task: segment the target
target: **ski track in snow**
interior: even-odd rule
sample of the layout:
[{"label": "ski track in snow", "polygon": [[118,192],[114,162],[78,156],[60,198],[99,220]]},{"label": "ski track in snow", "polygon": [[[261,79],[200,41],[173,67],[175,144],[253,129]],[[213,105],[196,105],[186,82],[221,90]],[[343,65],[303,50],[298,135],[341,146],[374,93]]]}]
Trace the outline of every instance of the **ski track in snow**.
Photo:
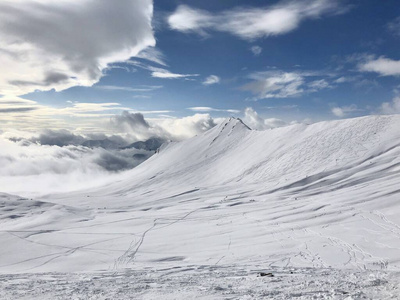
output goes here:
[{"label": "ski track in snow", "polygon": [[[77,299],[129,298],[128,293],[138,299],[170,298],[239,299],[335,298],[339,299],[388,298],[399,296],[397,288],[400,279],[400,116],[371,116],[362,118],[318,123],[311,125],[296,125],[262,132],[252,131],[237,119],[227,121],[204,134],[182,142],[164,145],[160,152],[135,169],[121,174],[119,181],[81,192],[50,195],[34,200],[0,193],[0,273],[2,277],[0,288],[0,299],[33,298],[52,299],[73,295]],[[259,271],[273,272],[274,278],[255,277]],[[59,288],[52,291],[55,282]]]}]

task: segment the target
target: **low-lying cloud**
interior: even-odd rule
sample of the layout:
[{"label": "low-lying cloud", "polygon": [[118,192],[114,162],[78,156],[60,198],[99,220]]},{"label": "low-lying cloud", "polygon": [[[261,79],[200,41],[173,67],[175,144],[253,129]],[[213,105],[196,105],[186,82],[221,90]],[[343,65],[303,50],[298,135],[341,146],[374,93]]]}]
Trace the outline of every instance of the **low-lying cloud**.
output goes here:
[{"label": "low-lying cloud", "polygon": [[[18,131],[10,131],[0,132],[0,191],[18,195],[32,197],[57,192],[66,192],[93,187],[117,180],[118,173],[130,170],[154,154],[156,149],[164,142],[184,140],[209,130],[223,120],[214,118],[207,113],[200,113],[181,118],[168,118],[156,119],[146,118],[140,113],[131,113],[126,111],[113,117],[104,126],[109,128],[109,132],[83,133],[77,131],[44,129],[38,134]],[[252,108],[246,108],[244,122],[254,129],[262,130],[287,125],[284,121],[277,119],[262,119]],[[214,111],[211,107],[204,111]],[[147,141],[147,143],[137,143],[137,141]]]},{"label": "low-lying cloud", "polygon": [[400,97],[396,97],[390,102],[383,102],[380,108],[380,112],[384,114],[396,114],[400,113]]},{"label": "low-lying cloud", "polygon": [[[26,139],[19,139],[9,140],[0,135],[0,163],[2,167],[0,171],[0,180],[1,192],[5,192],[28,196],[42,195],[47,193],[68,191],[91,187],[103,182],[113,179],[116,172],[132,169],[146,158],[150,156],[155,152],[133,149],[105,149],[100,147],[92,148],[72,145],[64,146],[40,144]],[[66,135],[58,136],[58,141],[53,141],[56,143],[67,144],[67,140],[73,143],[77,140],[72,140]],[[61,143],[62,137],[66,138]]]},{"label": "low-lying cloud", "polygon": [[269,118],[265,119],[259,116],[257,112],[256,112],[253,108],[249,107],[245,109],[245,112],[243,120],[249,127],[255,130],[263,130],[275,128],[285,126],[289,124],[280,119],[276,118]]}]

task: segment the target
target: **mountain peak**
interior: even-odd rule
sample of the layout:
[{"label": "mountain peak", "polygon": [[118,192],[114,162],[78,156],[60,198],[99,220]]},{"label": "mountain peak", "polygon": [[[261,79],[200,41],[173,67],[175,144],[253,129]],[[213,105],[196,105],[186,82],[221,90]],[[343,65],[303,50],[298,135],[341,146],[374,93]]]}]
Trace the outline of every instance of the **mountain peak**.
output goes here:
[{"label": "mountain peak", "polygon": [[246,130],[251,130],[251,128],[244,123],[240,118],[232,117],[226,119],[218,126],[222,129],[227,128],[233,129],[234,128],[242,128]]}]

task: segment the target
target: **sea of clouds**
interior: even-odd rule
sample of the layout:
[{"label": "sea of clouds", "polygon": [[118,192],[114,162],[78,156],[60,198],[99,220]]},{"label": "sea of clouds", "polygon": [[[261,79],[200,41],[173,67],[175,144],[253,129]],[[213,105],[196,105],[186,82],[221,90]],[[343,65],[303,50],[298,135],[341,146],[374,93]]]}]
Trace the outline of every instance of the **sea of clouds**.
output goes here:
[{"label": "sea of clouds", "polygon": [[[113,181],[118,178],[119,173],[129,171],[153,155],[156,149],[137,149],[132,147],[132,143],[152,139],[162,142],[179,141],[195,136],[212,128],[224,119],[213,118],[208,114],[201,114],[180,118],[168,118],[148,119],[139,113],[131,113],[126,111],[111,118],[106,126],[107,132],[85,133],[66,130],[55,130],[47,129],[40,132],[6,131],[0,133],[0,191],[27,197],[34,197],[59,192],[66,192],[93,187]],[[262,119],[252,108],[247,108],[244,112],[243,121],[254,129],[262,130],[287,125],[284,121],[276,119]]]}]

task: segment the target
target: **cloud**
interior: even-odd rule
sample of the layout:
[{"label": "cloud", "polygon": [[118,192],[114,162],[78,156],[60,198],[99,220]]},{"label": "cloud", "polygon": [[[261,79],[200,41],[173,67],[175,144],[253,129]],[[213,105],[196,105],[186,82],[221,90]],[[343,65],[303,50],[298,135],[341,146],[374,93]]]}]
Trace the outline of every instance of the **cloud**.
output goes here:
[{"label": "cloud", "polygon": [[14,113],[27,112],[32,111],[38,109],[34,107],[16,107],[14,108],[0,108],[0,113]]},{"label": "cloud", "polygon": [[64,129],[60,130],[55,130],[45,129],[37,138],[35,137],[31,138],[30,141],[41,144],[42,145],[60,146],[60,147],[72,145],[78,145],[82,144],[85,140],[85,138],[79,135],[74,134],[69,131]]},{"label": "cloud", "polygon": [[250,49],[254,56],[259,56],[261,54],[262,50],[263,49],[259,46],[255,45],[256,46],[252,46]]},{"label": "cloud", "polygon": [[342,76],[338,78],[333,82],[340,84],[344,83],[353,82],[357,80],[358,79],[354,77]]},{"label": "cloud", "polygon": [[169,137],[169,139],[178,140],[183,140],[194,136],[204,132],[212,128],[218,124],[217,120],[212,118],[209,114],[194,114],[196,115],[175,119],[168,118],[162,119],[157,119],[149,120],[155,127],[162,128],[162,130],[165,134],[165,137]]},{"label": "cloud", "polygon": [[64,89],[74,86],[90,86],[97,82],[103,75],[103,71],[110,63],[124,61],[137,55],[145,48],[156,45],[151,25],[153,10],[153,0],[121,0],[117,1],[99,0],[63,0],[59,1],[43,0],[38,1],[24,0],[17,1],[9,0],[2,0],[0,4],[0,62],[2,69],[0,76],[0,94],[7,95],[20,95],[37,90]]},{"label": "cloud", "polygon": [[115,91],[137,92],[150,92],[161,88],[164,86],[151,86],[131,87],[116,86],[104,85],[97,85],[99,86],[95,86],[95,88],[104,90]]},{"label": "cloud", "polygon": [[396,36],[400,37],[400,17],[397,17],[397,18],[387,24],[387,28],[390,32]]},{"label": "cloud", "polygon": [[125,111],[118,115],[112,117],[110,121],[110,131],[115,134],[122,135],[125,139],[134,140],[145,140],[154,137],[160,138],[166,140],[170,140],[177,141],[187,139],[203,132],[213,127],[218,123],[208,114],[198,114],[181,118],[166,117],[156,118],[145,118],[142,113],[132,113]]},{"label": "cloud", "polygon": [[304,91],[303,86],[305,82],[303,76],[297,73],[291,72],[258,72],[260,73],[255,73],[249,76],[255,81],[250,83],[243,86],[242,89],[243,90],[249,91],[258,96],[258,98],[280,98],[295,97],[301,95]]},{"label": "cloud", "polygon": [[[54,145],[50,146],[30,142],[22,139],[13,141],[0,135],[0,146],[2,150],[0,156],[0,184],[2,191],[14,194],[31,197],[57,192],[64,192],[93,187],[115,180],[115,173],[131,169],[153,154],[151,151],[132,149],[114,149],[92,148],[70,145],[62,147]],[[58,137],[59,141],[67,142],[71,138],[66,135]]]},{"label": "cloud", "polygon": [[[145,118],[141,113],[133,113],[125,112],[112,119],[111,124],[115,128],[111,135],[100,132],[83,135],[74,131],[62,130],[44,130],[38,134],[18,131],[0,133],[0,146],[2,150],[0,154],[0,184],[3,192],[31,197],[57,192],[68,192],[80,189],[86,189],[113,182],[119,178],[116,173],[131,169],[153,154],[153,151],[140,150],[124,147],[141,137],[154,137],[163,139],[182,140],[202,133],[216,126],[222,120],[213,118],[208,114],[198,114],[182,118],[167,118],[157,119]],[[245,111],[244,121],[254,128],[259,129],[267,129],[287,125],[284,121],[277,119],[262,119],[253,109],[249,108]]]},{"label": "cloud", "polygon": [[400,61],[393,60],[382,56],[377,59],[373,59],[373,58],[369,56],[367,60],[363,62],[358,65],[359,70],[365,72],[373,72],[377,73],[382,76],[400,76]]},{"label": "cloud", "polygon": [[263,130],[280,127],[288,125],[285,121],[275,118],[264,119],[260,117],[256,111],[252,108],[248,107],[245,109],[243,121],[251,128],[257,130]]},{"label": "cloud", "polygon": [[196,77],[200,75],[198,74],[185,74],[173,73],[165,69],[159,69],[157,70],[152,72],[151,75],[153,77],[157,78],[172,79],[185,78]]},{"label": "cloud", "polygon": [[218,109],[210,107],[189,107],[188,110],[199,112],[226,112],[234,114],[240,113],[240,110],[228,109]]},{"label": "cloud", "polygon": [[321,80],[316,80],[309,83],[308,84],[308,92],[316,92],[320,90],[329,88],[331,87],[329,83],[324,79],[319,79]]},{"label": "cloud", "polygon": [[196,77],[200,75],[198,74],[189,74],[173,73],[166,69],[165,68],[155,67],[151,65],[140,62],[136,60],[131,60],[127,62],[129,63],[128,64],[147,70],[151,72],[151,76],[157,78],[173,79],[177,79],[182,78],[187,79],[191,77]]},{"label": "cloud", "polygon": [[101,124],[102,120],[107,120],[116,113],[126,110],[130,110],[130,108],[121,106],[119,103],[88,103],[74,102],[70,101],[66,103],[64,107],[55,107],[37,104],[37,102],[13,96],[4,96],[0,98],[0,125],[2,129],[7,130],[18,129],[28,131],[36,131],[42,128],[63,129],[70,129],[75,128],[88,131],[93,130],[102,130]]},{"label": "cloud", "polygon": [[356,106],[358,105],[352,104],[348,106],[337,107],[339,106],[333,107],[332,106],[331,111],[335,116],[340,118],[345,117],[355,112],[363,111]]},{"label": "cloud", "polygon": [[154,47],[150,47],[141,51],[136,57],[138,58],[145,59],[163,66],[167,67],[167,65],[165,62],[165,57],[163,53],[158,49]]},{"label": "cloud", "polygon": [[344,8],[340,6],[338,1],[332,0],[307,0],[303,1],[282,1],[275,5],[263,8],[237,8],[216,14],[203,10],[192,8],[186,5],[181,5],[177,7],[176,11],[167,18],[168,23],[171,29],[186,33],[196,33],[207,37],[209,31],[214,30],[223,32],[227,32],[246,40],[253,40],[259,38],[279,35],[287,33],[292,31],[299,27],[302,22],[308,19],[314,19],[319,18],[324,15],[331,15],[345,12]]},{"label": "cloud", "polygon": [[400,113],[400,97],[396,97],[391,101],[393,102],[385,102],[381,104],[380,111],[384,114],[396,114]]},{"label": "cloud", "polygon": [[214,75],[211,75],[209,76],[204,80],[203,85],[209,85],[218,84],[220,82],[220,78],[218,76]]},{"label": "cloud", "polygon": [[268,109],[275,109],[284,110],[282,109],[288,110],[297,108],[300,106],[296,105],[292,104],[292,105],[274,106],[268,106],[263,108]]},{"label": "cloud", "polygon": [[156,119],[146,118],[140,113],[124,112],[113,117],[109,120],[103,119],[103,127],[107,133],[99,132],[100,124],[97,128],[97,132],[82,134],[77,130],[43,130],[38,134],[13,130],[8,132],[0,133],[0,146],[2,150],[0,154],[0,184],[5,192],[31,197],[56,192],[64,192],[93,187],[115,181],[115,173],[133,168],[155,152],[124,147],[138,140],[144,141],[154,137],[164,140],[182,140],[204,132],[215,126],[218,122],[207,114],[198,114],[182,118],[160,118]]},{"label": "cloud", "polygon": [[283,98],[298,97],[306,93],[314,93],[324,89],[330,88],[334,87],[325,79],[311,80],[309,79],[328,75],[316,72],[294,72],[272,71],[267,71],[265,72],[256,72],[249,75],[249,77],[253,81],[239,88],[242,90],[249,91],[257,97],[250,100],[274,98]]},{"label": "cloud", "polygon": [[186,5],[180,5],[173,14],[170,15],[167,20],[169,25],[171,29],[177,30],[183,32],[195,32],[203,36],[207,35],[205,30],[211,27],[216,25],[215,16],[208,12],[204,10],[197,9],[191,8]]},{"label": "cloud", "polygon": [[150,129],[150,125],[145,119],[142,113],[130,113],[127,111],[123,111],[121,115],[116,115],[111,118],[111,125],[117,132],[136,133],[134,134],[140,138],[147,138],[148,133]]}]

